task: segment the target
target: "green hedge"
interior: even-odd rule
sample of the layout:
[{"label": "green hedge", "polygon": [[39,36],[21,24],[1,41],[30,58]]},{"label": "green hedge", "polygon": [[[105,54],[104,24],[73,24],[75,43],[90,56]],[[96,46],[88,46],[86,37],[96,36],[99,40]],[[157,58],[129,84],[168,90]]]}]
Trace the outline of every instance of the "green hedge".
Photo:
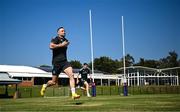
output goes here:
[{"label": "green hedge", "polygon": [[145,86],[139,87],[135,86],[133,87],[128,87],[128,93],[131,94],[179,94],[180,92],[180,86]]},{"label": "green hedge", "polygon": [[[128,93],[129,95],[146,94],[180,94],[180,86],[131,86],[133,87],[128,87]],[[97,86],[96,89],[96,95],[123,95],[123,87],[121,86]],[[31,97],[40,97],[40,92],[41,86],[35,86],[31,87],[18,87],[18,90],[20,94],[20,97],[24,98]],[[45,96],[51,97],[54,96],[70,96],[70,92],[71,94],[69,87],[48,87],[46,91]],[[15,87],[11,86],[13,87],[8,87],[8,96],[13,96],[15,92]],[[76,92],[82,96],[86,96],[86,92],[80,89],[76,89]],[[5,93],[5,86],[0,86],[0,93],[1,95]],[[91,92],[91,87],[90,89],[90,94]]]}]

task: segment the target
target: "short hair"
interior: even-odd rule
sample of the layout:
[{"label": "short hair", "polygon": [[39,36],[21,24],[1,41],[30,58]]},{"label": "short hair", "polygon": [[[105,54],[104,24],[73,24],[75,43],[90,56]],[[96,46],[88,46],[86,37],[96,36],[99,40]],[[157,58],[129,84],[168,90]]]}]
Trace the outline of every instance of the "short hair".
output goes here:
[{"label": "short hair", "polygon": [[64,27],[59,27],[57,30],[57,33],[60,29],[64,29]]},{"label": "short hair", "polygon": [[86,63],[82,64],[85,65],[89,65]]}]

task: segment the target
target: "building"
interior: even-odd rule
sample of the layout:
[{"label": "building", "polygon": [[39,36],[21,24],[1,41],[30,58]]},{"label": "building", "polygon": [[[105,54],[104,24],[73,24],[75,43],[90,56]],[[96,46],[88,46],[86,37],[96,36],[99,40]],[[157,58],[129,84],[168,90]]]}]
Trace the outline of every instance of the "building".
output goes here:
[{"label": "building", "polygon": [[[127,85],[130,86],[135,86],[154,85],[179,85],[180,75],[180,67],[169,68],[163,69],[158,69],[140,66],[133,66],[129,67],[126,67],[126,73]],[[28,86],[41,85],[45,83],[52,78],[52,76],[51,72],[52,68],[48,66],[46,67],[33,67],[27,66],[7,65],[0,65],[0,72],[7,72],[10,76],[11,77],[17,79],[22,80],[22,83],[19,84],[19,86]],[[106,74],[99,71],[94,70],[96,71],[92,77],[97,85],[105,86],[116,85],[122,85],[122,80],[124,76],[123,73],[123,68],[119,68],[120,74]],[[62,72],[59,76],[58,84],[61,86],[68,86],[69,84],[69,79],[67,75],[63,73]],[[73,70],[75,79],[76,79],[79,71],[79,69],[75,69]]]},{"label": "building", "polygon": [[[23,81],[16,79],[10,78],[8,73],[6,72],[0,72],[0,85],[4,86],[5,84],[5,92],[3,95],[1,92],[0,97],[0,98],[3,97],[1,98],[9,97],[8,94],[8,85],[15,85],[16,87],[15,91],[16,89],[15,94],[17,91],[17,84],[21,83]],[[14,98],[17,98],[16,94]]]},{"label": "building", "polygon": [[[167,68],[163,69],[158,69],[146,67],[140,66],[133,66],[129,67],[126,67],[126,74],[127,82],[128,86],[134,86],[151,85],[179,85],[179,83],[180,77],[179,79],[180,73],[180,67]],[[122,74],[124,69],[122,68],[121,68],[118,69]]]},{"label": "building", "polygon": [[19,84],[19,86],[30,86],[34,85],[35,77],[45,77],[47,74],[48,73],[44,71],[33,67],[25,66],[8,65],[0,65],[0,72],[4,72],[8,73],[10,77],[17,79],[22,80],[22,83]]},{"label": "building", "polygon": [[[0,65],[0,72],[7,72],[10,76],[11,77],[17,79],[22,80],[22,83],[19,84],[19,86],[28,86],[41,85],[45,83],[52,78],[52,76],[51,72],[52,68],[47,66],[48,67],[34,67],[26,66],[8,65]],[[118,78],[118,75],[105,74],[99,71],[95,71],[94,76],[91,77],[95,79],[95,80],[96,85],[115,85],[119,84],[120,80],[120,78]],[[63,73],[62,72],[59,76],[58,84],[61,86],[68,86],[69,84],[69,79],[67,75]],[[75,79],[76,79],[79,71],[79,69],[75,69],[73,70]]]}]

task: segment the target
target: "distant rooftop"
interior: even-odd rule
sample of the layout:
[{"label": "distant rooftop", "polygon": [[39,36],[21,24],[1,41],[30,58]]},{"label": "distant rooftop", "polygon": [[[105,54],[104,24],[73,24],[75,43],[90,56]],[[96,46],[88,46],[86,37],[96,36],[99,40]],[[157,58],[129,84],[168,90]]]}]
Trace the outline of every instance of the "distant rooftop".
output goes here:
[{"label": "distant rooftop", "polygon": [[[176,70],[180,70],[180,67],[164,68],[162,69],[153,68],[141,66],[129,66],[131,67],[126,67],[126,70],[135,70],[133,69],[145,70],[158,72],[165,71]],[[122,71],[124,70],[124,67],[122,67],[117,70]]]},{"label": "distant rooftop", "polygon": [[[52,72],[52,66],[41,66],[39,67],[35,67],[42,70],[43,70],[47,72]],[[75,69],[77,68],[73,69],[73,73],[77,73],[81,70],[79,69]],[[102,71],[94,70],[94,73],[104,73]]]},{"label": "distant rooftop", "polygon": [[23,82],[21,80],[10,78],[8,73],[4,72],[0,72],[0,85],[11,84],[17,84]]}]

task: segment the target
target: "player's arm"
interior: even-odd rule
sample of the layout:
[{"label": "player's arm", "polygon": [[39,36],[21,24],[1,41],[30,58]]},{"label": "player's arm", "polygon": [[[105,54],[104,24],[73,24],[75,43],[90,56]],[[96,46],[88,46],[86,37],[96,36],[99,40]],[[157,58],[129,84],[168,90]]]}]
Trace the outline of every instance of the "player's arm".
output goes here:
[{"label": "player's arm", "polygon": [[88,68],[88,73],[90,80],[92,78],[92,74],[90,68]]},{"label": "player's arm", "polygon": [[76,84],[80,83],[79,82],[79,73],[77,76]]},{"label": "player's arm", "polygon": [[92,74],[89,74],[89,78],[92,79]]},{"label": "player's arm", "polygon": [[92,72],[89,67],[89,76],[90,82],[93,82],[92,76]]},{"label": "player's arm", "polygon": [[52,42],[51,42],[49,46],[51,48],[49,49],[54,49],[62,47],[67,47],[69,44],[69,42],[65,41],[62,43],[56,44]]},{"label": "player's arm", "polygon": [[79,73],[78,71],[77,80],[77,85],[79,82],[79,74],[80,76],[82,71],[81,70],[83,69],[80,69]]}]

